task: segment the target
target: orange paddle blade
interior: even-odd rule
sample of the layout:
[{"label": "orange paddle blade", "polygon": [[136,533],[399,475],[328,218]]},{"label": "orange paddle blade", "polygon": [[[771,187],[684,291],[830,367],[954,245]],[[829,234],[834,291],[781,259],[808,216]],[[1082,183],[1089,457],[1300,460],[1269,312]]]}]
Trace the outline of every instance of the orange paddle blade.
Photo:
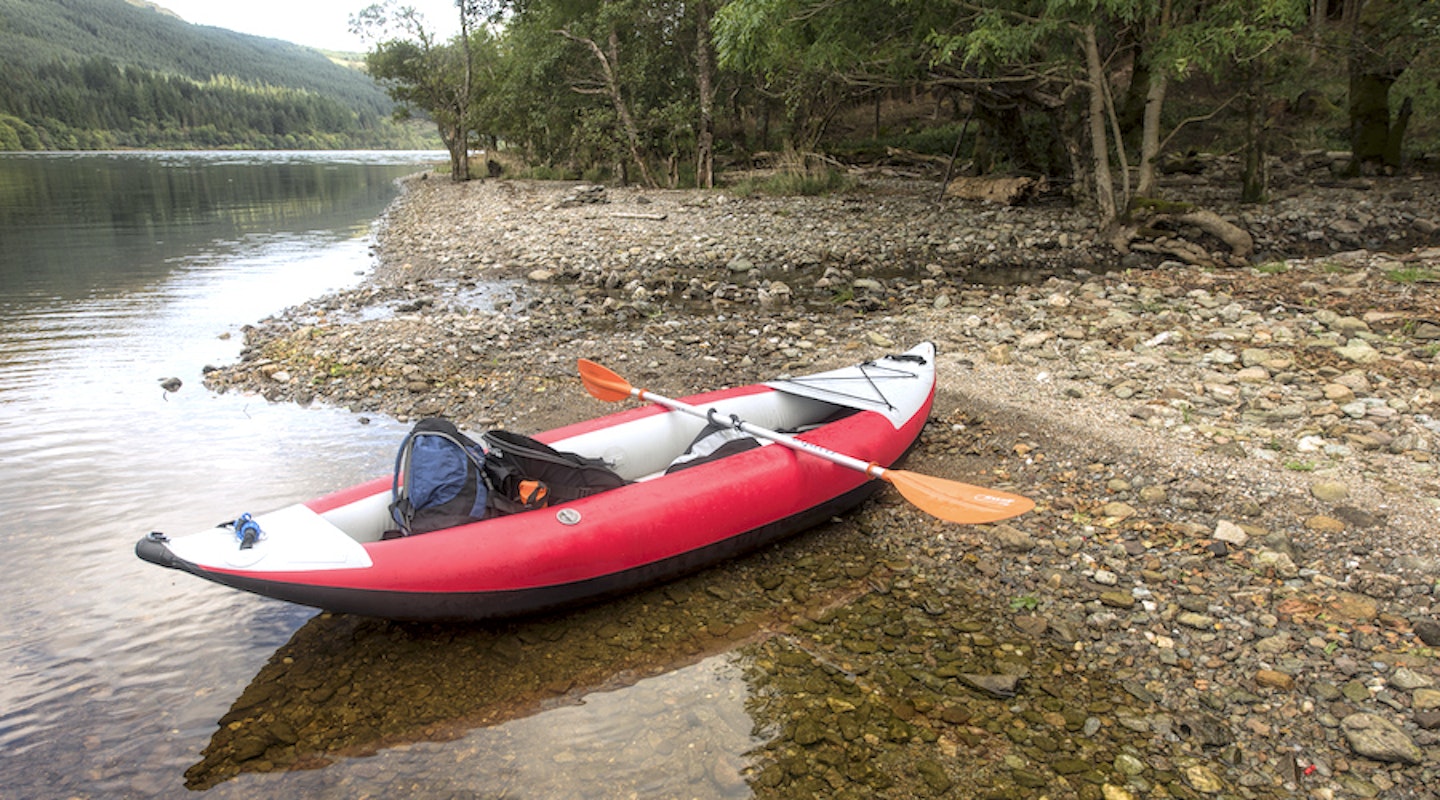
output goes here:
[{"label": "orange paddle blade", "polygon": [[903,497],[922,510],[940,519],[963,524],[984,524],[1015,517],[1032,509],[1035,503],[1029,498],[993,489],[971,485],[927,475],[888,468],[881,477],[894,485]]},{"label": "orange paddle blade", "polygon": [[606,402],[615,402],[627,399],[633,394],[633,386],[622,377],[605,367],[587,359],[578,359],[578,368],[584,387],[593,397]]}]

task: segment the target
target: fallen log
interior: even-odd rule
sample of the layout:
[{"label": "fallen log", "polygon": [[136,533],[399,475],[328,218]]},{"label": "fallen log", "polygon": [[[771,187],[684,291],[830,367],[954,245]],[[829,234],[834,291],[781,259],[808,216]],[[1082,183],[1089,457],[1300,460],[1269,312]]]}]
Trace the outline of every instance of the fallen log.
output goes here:
[{"label": "fallen log", "polygon": [[961,176],[952,180],[946,189],[945,196],[952,199],[988,201],[1013,206],[1028,201],[1048,188],[1044,177],[1015,176]]}]

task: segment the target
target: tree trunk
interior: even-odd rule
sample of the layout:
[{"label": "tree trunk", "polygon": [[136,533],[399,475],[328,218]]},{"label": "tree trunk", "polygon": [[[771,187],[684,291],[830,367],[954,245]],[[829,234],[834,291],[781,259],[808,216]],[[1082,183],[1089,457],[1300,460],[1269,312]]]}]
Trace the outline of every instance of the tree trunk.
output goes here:
[{"label": "tree trunk", "polygon": [[455,99],[456,127],[455,135],[456,141],[449,143],[452,163],[452,181],[463,182],[470,180],[468,149],[470,125],[470,103],[472,88],[472,70],[473,66],[470,46],[469,21],[465,3],[458,4],[461,24],[462,54],[464,61],[462,86],[459,96]]},{"label": "tree trunk", "polygon": [[[1146,70],[1145,106],[1143,110],[1137,196],[1150,198],[1155,192],[1157,161],[1159,157],[1161,114],[1168,89],[1169,74],[1162,68]],[[1172,28],[1173,6],[1171,0],[1164,0],[1161,6],[1158,27],[1158,35],[1165,36]]]},{"label": "tree trunk", "polygon": [[1142,197],[1153,197],[1155,192],[1157,165],[1159,154],[1161,113],[1168,88],[1168,78],[1164,72],[1159,70],[1150,72],[1144,110],[1138,180],[1136,195]]},{"label": "tree trunk", "polygon": [[1108,139],[1106,131],[1105,86],[1106,77],[1100,57],[1095,25],[1087,25],[1082,30],[1082,42],[1085,53],[1090,94],[1089,99],[1088,118],[1096,198],[1100,219],[1100,228],[1107,228],[1117,219],[1118,211],[1114,191],[1113,177],[1110,169]]},{"label": "tree trunk", "polygon": [[1403,141],[1408,124],[1413,112],[1413,98],[1408,96],[1403,101],[1395,121],[1390,127],[1384,158],[1385,165],[1393,171],[1398,171],[1401,166]]},{"label": "tree trunk", "polygon": [[714,188],[714,156],[713,152],[714,130],[713,110],[714,100],[714,57],[712,51],[710,26],[712,11],[707,0],[700,0],[696,7],[697,21],[697,44],[696,48],[697,80],[700,119],[697,139],[696,178],[697,188]]},{"label": "tree trunk", "polygon": [[1253,63],[1248,70],[1246,93],[1241,203],[1256,204],[1266,202],[1268,193],[1268,171],[1266,163],[1267,141],[1267,120],[1266,97],[1263,82],[1264,69]]},{"label": "tree trunk", "polygon": [[645,186],[653,189],[657,185],[652,176],[645,158],[644,150],[637,127],[622,94],[617,73],[618,63],[618,33],[612,29],[607,40],[608,53],[592,39],[571,34],[568,29],[560,29],[557,33],[570,40],[587,46],[598,62],[605,91],[612,103],[621,127],[621,131],[627,143],[631,157],[639,169]]},{"label": "tree trunk", "polygon": [[1404,127],[1398,119],[1393,123],[1401,128],[1398,134],[1393,130],[1389,104],[1389,92],[1417,54],[1419,40],[1403,21],[1408,18],[1408,6],[1399,0],[1349,0],[1346,6],[1346,22],[1351,25],[1348,59],[1350,97],[1349,102],[1350,137],[1353,157],[1349,169],[1350,174],[1359,174],[1368,164],[1389,171],[1398,170]]},{"label": "tree trunk", "polygon": [[765,150],[771,148],[771,100],[761,92],[760,110],[761,114],[758,127],[759,150]]},{"label": "tree trunk", "polygon": [[1383,164],[1390,139],[1389,89],[1396,79],[1392,75],[1359,73],[1352,71],[1349,89],[1349,108],[1350,134],[1353,160],[1350,169],[1354,173],[1358,174],[1362,166],[1368,163]]},{"label": "tree trunk", "polygon": [[609,60],[604,59],[605,54],[600,52],[600,48],[592,43],[595,53],[600,57],[610,95],[627,140],[632,158],[639,169],[645,186],[653,188],[657,185],[649,170],[639,132],[628,106],[623,97],[617,73],[618,65],[618,32],[612,28],[608,38]]},{"label": "tree trunk", "polygon": [[463,127],[452,123],[440,125],[440,133],[449,153],[451,165],[451,180],[455,182],[464,182],[470,180],[468,153],[468,143],[466,133]]},{"label": "tree trunk", "polygon": [[1148,108],[1154,75],[1149,61],[1150,49],[1142,39],[1136,43],[1136,51],[1132,57],[1133,67],[1129,84],[1126,88],[1117,113],[1119,125],[1127,139],[1133,143],[1135,130],[1142,129],[1145,114]]}]

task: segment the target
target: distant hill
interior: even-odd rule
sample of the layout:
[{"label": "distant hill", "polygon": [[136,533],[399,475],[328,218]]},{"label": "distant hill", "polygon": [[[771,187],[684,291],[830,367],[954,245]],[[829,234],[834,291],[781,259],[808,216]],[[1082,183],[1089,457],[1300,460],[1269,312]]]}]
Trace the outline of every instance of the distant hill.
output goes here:
[{"label": "distant hill", "polygon": [[112,0],[0,0],[0,149],[91,149],[113,147],[258,147],[262,148],[423,147],[439,146],[430,131],[391,121],[392,101],[366,74],[336,63],[318,51],[285,42],[190,24],[155,4]]}]

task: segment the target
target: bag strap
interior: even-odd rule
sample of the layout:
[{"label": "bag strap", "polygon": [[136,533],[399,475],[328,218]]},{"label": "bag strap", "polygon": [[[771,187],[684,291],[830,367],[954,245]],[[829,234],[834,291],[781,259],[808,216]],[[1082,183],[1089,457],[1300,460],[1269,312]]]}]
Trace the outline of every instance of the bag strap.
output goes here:
[{"label": "bag strap", "polygon": [[[411,522],[415,511],[408,490],[411,458],[416,438],[420,436],[433,436],[449,441],[460,449],[469,463],[475,466],[482,481],[486,476],[485,446],[464,435],[451,421],[441,418],[433,417],[420,420],[404,439],[397,454],[392,480],[392,502],[390,506],[391,517],[400,527],[402,536],[411,536]],[[401,479],[402,474],[405,480],[403,486]]]},{"label": "bag strap", "polygon": [[412,451],[415,432],[412,431],[405,436],[397,453],[394,469],[392,473],[392,501],[389,508],[391,518],[400,527],[401,535],[410,535],[410,521],[413,517],[414,510],[409,495],[408,486],[402,486],[401,475],[405,476],[408,484],[410,455]]},{"label": "bag strap", "polygon": [[558,466],[569,467],[585,466],[610,468],[604,459],[588,457],[573,453],[563,453],[535,439],[511,432],[497,429],[482,434],[482,440],[492,449],[498,450],[503,454],[508,453],[550,463]]}]

